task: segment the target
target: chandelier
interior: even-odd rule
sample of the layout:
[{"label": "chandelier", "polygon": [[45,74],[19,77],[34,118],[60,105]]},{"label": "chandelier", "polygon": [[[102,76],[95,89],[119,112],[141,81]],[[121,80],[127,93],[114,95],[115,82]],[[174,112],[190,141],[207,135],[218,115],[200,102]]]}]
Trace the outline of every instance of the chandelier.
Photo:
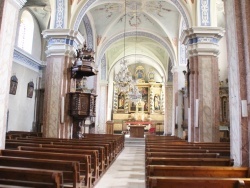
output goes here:
[{"label": "chandelier", "polygon": [[[131,91],[130,89],[129,96],[131,100],[131,101],[136,102],[141,99],[142,99],[142,95],[139,91],[138,86],[137,88],[136,83],[134,83],[133,88]],[[135,15],[136,21],[135,28],[136,26],[136,32],[135,47],[135,64],[137,61],[136,57],[137,51],[136,52],[137,47],[137,31],[138,21],[137,2],[136,3],[136,11]]]},{"label": "chandelier", "polygon": [[126,8],[126,0],[124,2],[125,11],[124,18],[125,16],[124,27],[124,56],[122,60],[120,62],[120,66],[121,66],[120,70],[115,76],[114,80],[119,91],[122,92],[129,92],[131,88],[133,80],[132,77],[132,75],[128,69],[127,64],[126,66],[125,55],[125,42],[126,24],[126,19],[127,15]]},{"label": "chandelier", "polygon": [[127,14],[126,9],[126,0],[124,1],[125,5],[125,11],[124,18],[125,16],[124,29],[124,56],[122,60],[120,62],[120,70],[115,76],[114,80],[119,92],[123,92],[127,93],[131,101],[137,101],[137,100],[142,98],[142,96],[138,89],[137,85],[136,87],[136,82],[133,80],[131,72],[128,69],[125,58],[125,42],[126,24],[127,20],[126,19]]}]

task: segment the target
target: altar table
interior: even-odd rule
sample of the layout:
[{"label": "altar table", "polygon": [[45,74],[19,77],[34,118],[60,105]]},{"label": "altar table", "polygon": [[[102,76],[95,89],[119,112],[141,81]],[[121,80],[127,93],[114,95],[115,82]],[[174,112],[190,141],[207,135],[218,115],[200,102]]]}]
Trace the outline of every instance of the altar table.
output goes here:
[{"label": "altar table", "polygon": [[144,138],[144,131],[145,125],[129,125],[130,129],[130,137],[139,138]]}]

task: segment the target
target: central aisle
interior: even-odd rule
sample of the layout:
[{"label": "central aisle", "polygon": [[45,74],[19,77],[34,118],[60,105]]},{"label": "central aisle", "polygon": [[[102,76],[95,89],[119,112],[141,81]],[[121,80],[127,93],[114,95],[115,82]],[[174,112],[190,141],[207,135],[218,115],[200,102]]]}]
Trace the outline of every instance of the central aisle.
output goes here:
[{"label": "central aisle", "polygon": [[145,147],[140,145],[135,145],[125,144],[125,147],[123,151],[122,151],[114,162],[101,178],[98,183],[93,187],[96,188],[145,188]]}]

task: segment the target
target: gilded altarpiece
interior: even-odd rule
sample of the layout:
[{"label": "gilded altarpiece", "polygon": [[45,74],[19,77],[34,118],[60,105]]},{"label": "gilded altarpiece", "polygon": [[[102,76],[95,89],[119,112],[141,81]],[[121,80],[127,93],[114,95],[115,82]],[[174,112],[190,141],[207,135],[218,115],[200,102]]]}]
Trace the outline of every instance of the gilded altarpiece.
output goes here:
[{"label": "gilded altarpiece", "polygon": [[[130,99],[128,93],[124,92],[119,92],[118,88],[114,85],[113,106],[113,114],[114,128],[114,132],[119,133],[128,129],[125,122],[130,120],[141,121],[151,121],[156,123],[154,124],[161,124],[163,127],[164,116],[164,110],[165,98],[163,90],[162,83],[149,82],[151,83],[138,83],[137,85],[138,89],[142,96],[142,99],[137,101]],[[143,106],[138,108],[139,101],[141,106]],[[141,110],[143,111],[141,114]],[[162,126],[161,130],[163,130]]]}]

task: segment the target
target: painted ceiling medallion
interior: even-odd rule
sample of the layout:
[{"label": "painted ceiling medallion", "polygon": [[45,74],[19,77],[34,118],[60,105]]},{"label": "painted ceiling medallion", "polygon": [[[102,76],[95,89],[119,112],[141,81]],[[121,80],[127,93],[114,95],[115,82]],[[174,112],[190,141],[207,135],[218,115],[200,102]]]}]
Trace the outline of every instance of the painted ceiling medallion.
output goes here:
[{"label": "painted ceiling medallion", "polygon": [[[165,6],[166,2],[162,1],[154,2],[156,1],[149,1],[145,2],[142,0],[127,0],[126,2],[126,6],[128,19],[129,25],[133,27],[138,27],[142,22],[143,18],[147,21],[151,22],[153,25],[153,23],[146,13],[152,12],[157,14],[160,17],[164,17],[163,12],[169,12],[172,10],[165,8]],[[106,15],[106,18],[111,18],[114,14],[122,12],[123,11],[121,10],[126,8],[120,4],[116,4],[108,3],[103,5],[99,8],[95,9],[97,11],[104,11]],[[119,20],[118,22],[123,22],[125,15],[123,15]]]}]

